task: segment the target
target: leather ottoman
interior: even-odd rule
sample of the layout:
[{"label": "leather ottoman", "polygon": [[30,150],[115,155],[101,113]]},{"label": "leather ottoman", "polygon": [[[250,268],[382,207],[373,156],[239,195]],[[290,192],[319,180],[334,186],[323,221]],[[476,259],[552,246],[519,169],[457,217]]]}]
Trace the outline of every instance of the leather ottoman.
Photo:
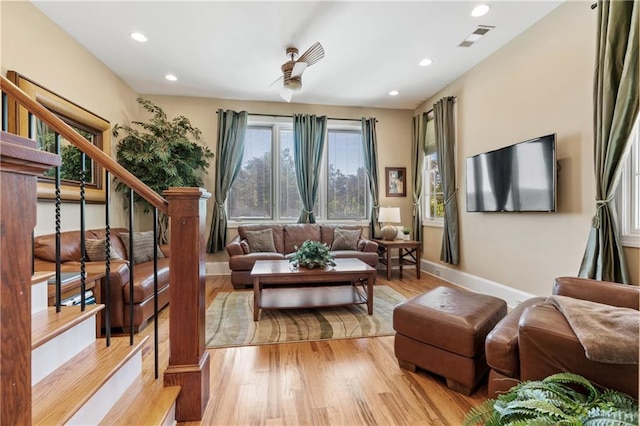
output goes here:
[{"label": "leather ottoman", "polygon": [[395,341],[395,354],[398,359],[400,367],[414,372],[419,367],[445,377],[448,387],[468,396],[488,371],[484,350],[486,336],[507,313],[506,302],[498,298],[477,293],[444,287],[438,287],[430,291],[412,298],[396,306],[393,313],[393,327],[396,332]]}]

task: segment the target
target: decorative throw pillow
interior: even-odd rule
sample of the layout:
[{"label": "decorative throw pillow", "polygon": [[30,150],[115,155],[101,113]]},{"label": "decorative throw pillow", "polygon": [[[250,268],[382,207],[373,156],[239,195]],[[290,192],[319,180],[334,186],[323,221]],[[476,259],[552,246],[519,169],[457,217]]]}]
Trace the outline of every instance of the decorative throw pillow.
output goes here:
[{"label": "decorative throw pillow", "polygon": [[336,228],[334,232],[334,240],[330,250],[358,250],[358,241],[361,235],[362,230],[351,230]]},{"label": "decorative throw pillow", "polygon": [[264,230],[256,231],[245,231],[245,236],[251,252],[276,252],[273,235],[273,230],[269,228]]},{"label": "decorative throw pillow", "polygon": [[[105,239],[85,239],[85,250],[89,261],[102,261],[106,260]],[[114,249],[113,246],[110,246],[110,260],[120,260],[122,259]]]},{"label": "decorative throw pillow", "polygon": [[[134,232],[133,237],[133,259],[131,259],[129,236],[129,233],[120,233],[119,236],[126,250],[129,260],[136,264],[153,260],[155,242],[153,235],[153,231],[148,231],[144,232]],[[158,258],[164,258],[163,253],[158,246]]]}]

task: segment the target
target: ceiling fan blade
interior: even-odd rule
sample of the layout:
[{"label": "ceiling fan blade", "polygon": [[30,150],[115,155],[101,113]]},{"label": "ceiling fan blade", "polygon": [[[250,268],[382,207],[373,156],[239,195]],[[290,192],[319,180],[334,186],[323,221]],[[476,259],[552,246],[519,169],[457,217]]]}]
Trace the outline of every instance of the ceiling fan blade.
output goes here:
[{"label": "ceiling fan blade", "polygon": [[280,92],[280,94],[281,98],[287,102],[290,102],[292,98],[293,94],[293,91],[285,87],[283,87]]},{"label": "ceiling fan blade", "polygon": [[273,87],[277,83],[282,81],[283,79],[283,75],[282,75],[279,77],[268,86],[269,89]]},{"label": "ceiling fan blade", "polygon": [[319,42],[315,42],[313,45],[298,58],[298,62],[306,62],[310,66],[314,64],[323,58],[325,54],[324,50],[322,46]]},{"label": "ceiling fan blade", "polygon": [[291,78],[293,78],[301,76],[305,69],[307,68],[308,64],[304,62],[297,61],[294,66],[291,72]]}]

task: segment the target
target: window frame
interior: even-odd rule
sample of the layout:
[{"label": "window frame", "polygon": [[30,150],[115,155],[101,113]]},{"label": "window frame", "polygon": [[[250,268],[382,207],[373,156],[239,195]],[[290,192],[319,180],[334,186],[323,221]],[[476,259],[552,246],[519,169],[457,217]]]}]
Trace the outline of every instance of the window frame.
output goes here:
[{"label": "window frame", "polygon": [[616,204],[620,213],[620,221],[619,226],[621,241],[623,246],[640,248],[640,138],[640,117],[636,122],[631,135],[632,141],[630,150],[624,162],[619,186],[616,198]]},{"label": "window frame", "polygon": [[[287,130],[293,132],[293,124],[291,118],[270,116],[252,116],[250,113],[246,128],[272,128],[271,146],[272,154],[272,186],[271,193],[273,209],[273,218],[232,218],[229,211],[229,196],[225,202],[225,208],[228,219],[228,225],[233,227],[245,223],[296,223],[298,218],[281,218],[279,184],[278,178],[280,167],[280,130]],[[361,219],[328,219],[327,203],[328,193],[328,170],[329,166],[328,155],[328,133],[332,131],[361,133],[361,125],[354,120],[353,124],[347,124],[346,122],[328,119],[327,130],[320,168],[320,181],[318,191],[318,199],[316,205],[316,223],[352,224],[357,225],[370,223],[370,214],[372,202],[368,184],[366,186],[367,191],[366,195],[365,206],[366,217]]]}]

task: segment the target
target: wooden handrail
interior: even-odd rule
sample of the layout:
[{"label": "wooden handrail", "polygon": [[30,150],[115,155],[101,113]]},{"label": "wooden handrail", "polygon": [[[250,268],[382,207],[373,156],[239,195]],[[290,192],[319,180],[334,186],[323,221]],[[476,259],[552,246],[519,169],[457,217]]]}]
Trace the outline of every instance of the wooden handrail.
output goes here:
[{"label": "wooden handrail", "polygon": [[131,188],[142,197],[165,214],[169,215],[168,203],[165,199],[97,147],[89,142],[58,117],[39,103],[31,98],[19,88],[5,77],[0,74],[0,86],[1,90],[14,98],[20,104],[52,128],[79,149],[86,154],[116,177],[123,183]]}]

